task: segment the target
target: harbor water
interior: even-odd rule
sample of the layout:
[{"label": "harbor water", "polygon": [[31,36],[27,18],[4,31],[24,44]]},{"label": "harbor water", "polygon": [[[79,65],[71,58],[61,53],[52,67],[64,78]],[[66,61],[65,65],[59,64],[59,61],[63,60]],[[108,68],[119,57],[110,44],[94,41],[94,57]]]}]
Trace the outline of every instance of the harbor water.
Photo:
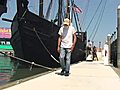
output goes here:
[{"label": "harbor water", "polygon": [[48,70],[43,68],[34,66],[29,64],[23,63],[21,63],[17,60],[15,60],[1,54],[0,55],[0,87],[4,85],[6,85],[18,80],[24,79],[35,75],[43,73],[48,71]]}]

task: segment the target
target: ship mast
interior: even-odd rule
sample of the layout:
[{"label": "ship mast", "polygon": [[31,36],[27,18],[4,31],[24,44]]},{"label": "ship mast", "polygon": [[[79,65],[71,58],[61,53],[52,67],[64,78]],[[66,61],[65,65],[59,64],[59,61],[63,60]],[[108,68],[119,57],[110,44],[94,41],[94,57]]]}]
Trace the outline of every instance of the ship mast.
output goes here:
[{"label": "ship mast", "polygon": [[63,0],[59,0],[59,4],[58,13],[58,26],[61,26],[62,22],[62,6]]},{"label": "ship mast", "polygon": [[[61,26],[62,22],[62,8],[63,0],[59,0],[59,4],[58,13],[58,26]],[[67,0],[67,10],[65,14],[65,18],[69,18],[70,20],[70,0]]]},{"label": "ship mast", "polygon": [[39,16],[42,17],[43,17],[43,0],[40,0],[39,3]]},{"label": "ship mast", "polygon": [[69,18],[70,20],[70,0],[67,0],[67,9],[66,18]]}]

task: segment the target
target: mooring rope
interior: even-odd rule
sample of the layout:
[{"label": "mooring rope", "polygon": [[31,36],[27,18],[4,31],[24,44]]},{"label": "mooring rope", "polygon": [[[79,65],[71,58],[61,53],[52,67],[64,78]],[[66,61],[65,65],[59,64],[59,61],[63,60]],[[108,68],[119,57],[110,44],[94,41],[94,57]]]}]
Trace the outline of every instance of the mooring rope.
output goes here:
[{"label": "mooring rope", "polygon": [[[21,58],[10,55],[0,51],[0,53],[12,58],[15,59],[28,63],[32,65],[33,67],[33,65],[41,67],[52,71],[55,69],[51,68],[38,64],[33,62],[31,62],[29,61]],[[32,69],[32,68],[31,67],[31,69]]]},{"label": "mooring rope", "polygon": [[33,30],[34,30],[36,35],[38,38],[40,42],[43,46],[47,52],[51,57],[52,59],[58,63],[60,63],[50,52],[47,48],[43,42],[35,29],[34,27]]},{"label": "mooring rope", "polygon": [[20,18],[19,22],[20,21],[23,19],[25,18],[23,18],[27,12],[27,9],[26,9]]}]

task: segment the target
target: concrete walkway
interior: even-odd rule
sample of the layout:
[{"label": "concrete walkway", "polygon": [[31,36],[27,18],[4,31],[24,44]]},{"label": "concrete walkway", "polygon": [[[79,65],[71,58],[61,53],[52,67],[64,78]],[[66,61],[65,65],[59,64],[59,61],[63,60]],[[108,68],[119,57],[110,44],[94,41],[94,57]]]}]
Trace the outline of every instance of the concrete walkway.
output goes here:
[{"label": "concrete walkway", "polygon": [[119,77],[110,66],[104,66],[102,62],[96,61],[92,62],[81,62],[77,64],[72,65],[71,68],[71,72],[70,76],[66,77],[67,76],[62,76],[57,74],[55,74],[60,72],[60,70],[50,73],[46,75],[41,76],[37,78],[24,82],[8,88],[4,89],[5,90],[120,90],[120,79]]}]

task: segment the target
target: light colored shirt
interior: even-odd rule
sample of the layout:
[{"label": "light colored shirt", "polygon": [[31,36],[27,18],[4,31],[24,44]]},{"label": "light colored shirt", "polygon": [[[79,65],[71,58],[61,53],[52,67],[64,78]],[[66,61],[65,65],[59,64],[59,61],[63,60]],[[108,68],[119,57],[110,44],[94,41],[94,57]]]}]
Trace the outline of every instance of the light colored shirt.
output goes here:
[{"label": "light colored shirt", "polygon": [[87,44],[88,45],[86,46],[91,48],[92,46],[92,42],[88,42]]},{"label": "light colored shirt", "polygon": [[62,26],[59,31],[58,34],[62,36],[61,47],[66,48],[71,48],[73,43],[73,34],[77,33],[76,32],[75,28],[73,26],[69,26],[65,27],[67,26]]}]

